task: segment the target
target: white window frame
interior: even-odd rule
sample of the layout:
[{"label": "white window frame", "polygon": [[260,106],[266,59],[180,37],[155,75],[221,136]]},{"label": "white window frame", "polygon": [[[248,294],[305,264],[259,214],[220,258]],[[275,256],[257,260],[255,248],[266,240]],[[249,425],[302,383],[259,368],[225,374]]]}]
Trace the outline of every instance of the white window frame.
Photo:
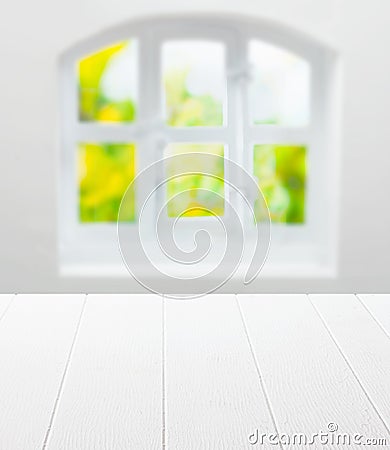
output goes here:
[{"label": "white window frame", "polygon": [[[61,144],[59,205],[60,262],[99,260],[118,257],[112,244],[116,236],[116,223],[80,223],[78,216],[78,185],[76,177],[77,143],[82,142],[136,143],[137,174],[156,160],[163,157],[163,150],[168,143],[222,143],[225,147],[225,154],[253,174],[253,148],[255,144],[301,144],[306,146],[307,170],[305,198],[305,224],[272,224],[274,262],[297,264],[297,254],[305,265],[316,261],[335,268],[335,233],[338,208],[331,202],[336,198],[337,183],[329,187],[330,174],[337,174],[336,146],[332,139],[330,110],[334,110],[330,102],[331,52],[316,42],[270,24],[226,18],[200,16],[142,20],[105,32],[68,50],[62,57],[60,66],[61,86]],[[216,40],[226,45],[227,100],[224,125],[220,127],[195,127],[181,128],[167,126],[164,122],[161,64],[162,46],[166,40]],[[248,85],[245,81],[249,67],[248,54],[249,42],[254,38],[292,52],[307,61],[310,67],[310,120],[307,126],[254,125],[250,122],[248,103]],[[114,43],[136,38],[138,42],[139,62],[137,66],[139,89],[136,120],[130,124],[114,124],[78,121],[78,87],[76,64],[82,58]],[[157,183],[159,174],[155,174],[155,179],[150,179],[151,188]],[[195,218],[194,224],[207,220],[207,218]],[[128,225],[137,232],[136,223]],[[286,247],[290,252],[286,257]]]}]

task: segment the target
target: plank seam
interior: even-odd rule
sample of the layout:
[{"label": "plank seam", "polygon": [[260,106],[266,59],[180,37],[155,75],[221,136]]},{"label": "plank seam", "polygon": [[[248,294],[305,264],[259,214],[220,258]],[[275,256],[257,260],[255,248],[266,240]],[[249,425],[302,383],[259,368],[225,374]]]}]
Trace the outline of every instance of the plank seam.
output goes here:
[{"label": "plank seam", "polygon": [[272,408],[270,400],[264,381],[263,377],[258,360],[255,353],[253,345],[250,338],[249,332],[242,309],[237,295],[235,295],[236,304],[238,308],[247,342],[249,346],[250,352],[253,360],[260,384],[261,390],[263,394],[271,419],[275,432],[278,437],[279,449],[284,450],[280,437],[280,433],[277,424],[276,417]]},{"label": "plank seam", "polygon": [[10,299],[6,307],[0,317],[0,322],[1,322],[7,313],[17,294],[13,294]]},{"label": "plank seam", "polygon": [[386,329],[376,317],[362,298],[357,294],[355,294],[355,296],[359,302],[360,302],[363,307],[371,317],[374,321],[379,327],[381,329],[388,339],[390,339],[390,335]]},{"label": "plank seam", "polygon": [[162,450],[165,450],[166,446],[166,301],[164,296],[162,296],[162,437],[161,435],[162,441]]},{"label": "plank seam", "polygon": [[57,414],[59,404],[61,399],[65,384],[66,378],[70,364],[74,351],[75,346],[79,332],[87,301],[88,295],[89,294],[85,294],[84,300],[82,306],[70,348],[61,379],[59,387],[50,418],[48,427],[43,441],[42,450],[45,450],[47,447],[53,426],[55,418]]},{"label": "plank seam", "polygon": [[324,318],[318,309],[315,305],[310,296],[311,295],[307,295],[308,299],[324,326],[328,334],[338,350],[348,367],[351,371],[358,384],[377,415],[387,431],[390,435],[390,429],[385,420],[382,416],[369,394],[365,388],[363,383],[357,373],[354,369],[351,363],[348,358],[344,353],[342,349],[335,336],[326,322]]}]

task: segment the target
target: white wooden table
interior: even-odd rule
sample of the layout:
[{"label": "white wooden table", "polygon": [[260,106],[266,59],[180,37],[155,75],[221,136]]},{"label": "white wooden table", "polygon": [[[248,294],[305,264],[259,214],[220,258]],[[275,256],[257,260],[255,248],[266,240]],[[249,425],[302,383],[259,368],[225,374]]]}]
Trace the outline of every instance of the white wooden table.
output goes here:
[{"label": "white wooden table", "polygon": [[[175,301],[149,295],[1,295],[0,300],[0,450],[51,449],[55,450],[122,449],[138,450],[167,449],[187,450],[267,448],[390,448],[390,295],[253,295],[247,296],[215,295],[192,301]],[[338,444],[288,445],[287,438],[301,432],[311,440],[312,435],[322,431],[335,434],[362,435],[362,444]],[[262,442],[254,443],[260,434],[266,434]],[[275,446],[274,434],[282,443]]]}]

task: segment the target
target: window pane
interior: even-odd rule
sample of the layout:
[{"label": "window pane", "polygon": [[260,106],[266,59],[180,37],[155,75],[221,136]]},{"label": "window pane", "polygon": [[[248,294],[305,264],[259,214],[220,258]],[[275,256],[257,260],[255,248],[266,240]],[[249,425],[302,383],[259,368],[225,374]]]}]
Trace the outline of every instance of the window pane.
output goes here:
[{"label": "window pane", "polygon": [[137,82],[137,42],[132,40],[127,42],[120,43],[103,49],[80,60],[78,66],[79,98],[79,120],[84,121],[113,122],[132,122],[135,118],[137,93],[138,89]]},{"label": "window pane", "polygon": [[226,96],[225,51],[224,45],[220,43],[201,41],[173,41],[163,44],[163,73],[165,89],[165,98],[166,120],[169,125],[181,127],[194,126],[223,126],[223,106]]},{"label": "window pane", "polygon": [[[271,217],[272,222],[297,223],[303,223],[305,218],[305,195],[306,173],[306,147],[295,145],[254,145],[254,175],[258,178],[260,187],[267,202]],[[255,212],[257,220],[262,220],[259,204],[255,204]]]},{"label": "window pane", "polygon": [[[116,222],[119,208],[124,193],[135,176],[135,144],[114,144],[104,143],[100,144],[90,143],[80,143],[78,147],[78,172],[79,194],[79,218],[81,222]],[[128,210],[121,213],[125,221],[135,221],[135,194],[134,190],[129,197],[134,201],[125,203]]]},{"label": "window pane", "polygon": [[[186,217],[219,215],[217,216],[222,216],[224,212],[224,163],[223,158],[215,158],[207,159],[195,154],[188,157],[189,153],[201,153],[224,156],[224,146],[220,144],[189,144],[172,144],[168,146],[165,152],[165,156],[173,156],[183,154],[187,155],[184,159],[176,158],[167,161],[167,176],[170,177],[178,176],[168,181],[167,186],[167,199],[169,202],[167,208],[169,217],[187,216]],[[200,172],[186,175],[185,172]],[[207,163],[211,163],[212,167],[207,167]]]},{"label": "window pane", "polygon": [[309,63],[292,53],[260,41],[250,41],[249,58],[254,71],[253,78],[250,88],[250,103],[252,124],[273,124],[291,126],[303,126],[309,123],[310,70]]}]

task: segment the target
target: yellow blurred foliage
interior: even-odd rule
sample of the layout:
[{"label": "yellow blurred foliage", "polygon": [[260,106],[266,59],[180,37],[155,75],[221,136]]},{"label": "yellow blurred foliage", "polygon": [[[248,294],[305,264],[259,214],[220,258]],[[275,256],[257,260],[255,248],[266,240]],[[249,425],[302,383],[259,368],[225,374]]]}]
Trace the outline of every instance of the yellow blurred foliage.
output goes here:
[{"label": "yellow blurred foliage", "polygon": [[[106,144],[80,143],[78,149],[78,171],[79,193],[79,210],[81,222],[111,222],[117,220],[119,206],[126,190],[135,177],[135,146],[131,144]],[[127,198],[131,204],[127,209],[126,214],[122,215],[123,221],[135,221],[135,207],[134,188],[131,193]]]}]

